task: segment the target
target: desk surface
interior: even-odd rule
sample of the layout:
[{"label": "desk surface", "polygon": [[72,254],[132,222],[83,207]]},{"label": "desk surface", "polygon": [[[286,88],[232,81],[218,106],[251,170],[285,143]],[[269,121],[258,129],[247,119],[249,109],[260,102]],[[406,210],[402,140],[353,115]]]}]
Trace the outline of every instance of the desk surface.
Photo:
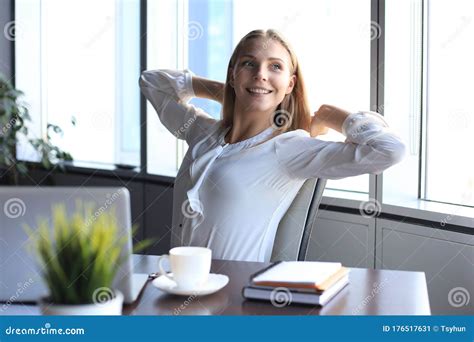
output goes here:
[{"label": "desk surface", "polygon": [[[230,280],[226,287],[214,294],[202,297],[185,297],[170,295],[162,292],[153,286],[149,280],[136,303],[124,306],[124,315],[431,315],[425,273],[417,272],[382,270],[351,268],[348,285],[342,291],[323,307],[294,304],[282,307],[275,307],[269,302],[245,300],[241,294],[242,287],[248,282],[250,275],[265,267],[267,263],[213,260],[210,272],[229,275]],[[134,255],[135,272],[142,273],[149,273],[157,271],[158,256],[150,256]],[[8,309],[8,315],[23,314],[41,314],[36,306],[14,305]]]}]

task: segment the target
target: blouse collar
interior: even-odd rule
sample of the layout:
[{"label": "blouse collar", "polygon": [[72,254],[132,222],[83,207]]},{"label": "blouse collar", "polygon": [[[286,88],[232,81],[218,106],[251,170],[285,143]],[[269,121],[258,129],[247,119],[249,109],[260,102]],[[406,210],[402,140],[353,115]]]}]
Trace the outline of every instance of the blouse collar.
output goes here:
[{"label": "blouse collar", "polygon": [[226,134],[230,131],[231,127],[229,126],[220,134],[219,139],[219,145],[223,146],[227,146],[226,148],[232,147],[236,147],[245,148],[259,143],[267,139],[274,133],[275,129],[271,126],[254,136],[244,140],[234,143],[226,143],[225,138]]}]

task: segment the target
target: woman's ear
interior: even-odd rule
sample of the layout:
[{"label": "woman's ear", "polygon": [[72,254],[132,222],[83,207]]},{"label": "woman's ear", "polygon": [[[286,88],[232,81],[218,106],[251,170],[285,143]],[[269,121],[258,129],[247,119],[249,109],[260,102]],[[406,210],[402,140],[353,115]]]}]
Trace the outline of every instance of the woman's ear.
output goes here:
[{"label": "woman's ear", "polygon": [[286,95],[290,94],[293,90],[297,80],[296,77],[296,75],[292,75],[290,79],[290,80],[286,93]]}]

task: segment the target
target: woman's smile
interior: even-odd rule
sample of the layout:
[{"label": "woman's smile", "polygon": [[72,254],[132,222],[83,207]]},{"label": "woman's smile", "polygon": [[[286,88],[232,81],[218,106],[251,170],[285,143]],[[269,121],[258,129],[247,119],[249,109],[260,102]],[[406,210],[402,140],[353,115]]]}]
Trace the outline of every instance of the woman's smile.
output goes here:
[{"label": "woman's smile", "polygon": [[251,88],[246,88],[249,93],[254,94],[268,94],[272,92],[271,90],[265,88],[257,87],[253,87]]}]

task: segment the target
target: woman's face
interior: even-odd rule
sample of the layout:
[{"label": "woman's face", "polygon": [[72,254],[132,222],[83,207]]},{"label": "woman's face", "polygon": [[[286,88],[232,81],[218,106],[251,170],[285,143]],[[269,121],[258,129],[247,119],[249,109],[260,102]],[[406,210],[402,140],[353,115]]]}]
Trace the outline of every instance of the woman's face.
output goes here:
[{"label": "woman's face", "polygon": [[231,72],[231,85],[233,86],[236,96],[236,106],[246,111],[253,111],[269,113],[273,113],[286,95],[292,92],[296,79],[291,73],[291,61],[289,53],[278,41],[272,39],[256,38],[247,42],[242,49]]}]

